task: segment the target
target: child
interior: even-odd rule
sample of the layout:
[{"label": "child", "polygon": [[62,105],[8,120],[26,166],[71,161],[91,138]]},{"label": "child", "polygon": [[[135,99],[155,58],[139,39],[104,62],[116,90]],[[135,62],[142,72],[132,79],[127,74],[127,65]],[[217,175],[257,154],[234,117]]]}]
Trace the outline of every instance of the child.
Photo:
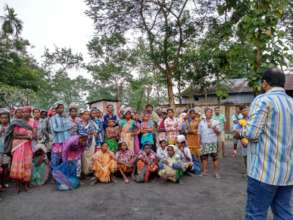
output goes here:
[{"label": "child", "polygon": [[5,109],[0,109],[0,190],[9,186],[5,184],[5,180],[9,173],[8,167],[9,169],[10,158],[8,155],[4,154],[4,140],[6,132],[9,126],[10,117],[9,115],[9,111]]},{"label": "child", "polygon": [[119,130],[114,120],[109,119],[108,122],[108,127],[106,129],[106,137],[105,142],[108,144],[109,148],[110,151],[115,153],[117,150],[118,146],[119,134]]}]

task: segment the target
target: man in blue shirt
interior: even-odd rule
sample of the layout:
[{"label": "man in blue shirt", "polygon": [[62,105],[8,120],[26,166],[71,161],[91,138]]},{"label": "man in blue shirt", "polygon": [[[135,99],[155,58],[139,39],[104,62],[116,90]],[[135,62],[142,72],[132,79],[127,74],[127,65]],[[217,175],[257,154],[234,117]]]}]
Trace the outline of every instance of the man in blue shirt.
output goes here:
[{"label": "man in blue shirt", "polygon": [[56,114],[50,119],[50,123],[53,137],[53,141],[51,153],[51,164],[52,168],[53,168],[59,165],[62,161],[62,155],[63,145],[66,140],[70,137],[70,133],[69,131],[71,127],[70,121],[69,121],[68,117],[65,116],[64,111],[64,104],[61,102],[55,103],[56,107]]}]

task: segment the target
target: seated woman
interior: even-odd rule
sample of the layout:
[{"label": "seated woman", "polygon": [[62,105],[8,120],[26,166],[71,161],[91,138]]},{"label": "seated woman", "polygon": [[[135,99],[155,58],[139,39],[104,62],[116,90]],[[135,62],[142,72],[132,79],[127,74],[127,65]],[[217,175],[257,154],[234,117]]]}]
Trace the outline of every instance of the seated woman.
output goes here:
[{"label": "seated woman", "polygon": [[187,171],[191,171],[193,166],[193,160],[191,152],[189,148],[186,144],[186,140],[184,135],[178,135],[177,138],[177,145],[178,149],[177,152],[181,159],[183,163],[184,167],[186,170]]},{"label": "seated woman", "polygon": [[129,183],[129,181],[127,177],[127,173],[128,175],[131,174],[133,171],[133,163],[135,158],[134,153],[133,151],[129,150],[126,143],[124,142],[123,142],[119,144],[119,149],[116,154],[117,166],[118,171],[119,171],[123,178],[125,183]]},{"label": "seated woman", "polygon": [[151,147],[153,146],[147,142],[144,146],[144,150],[140,152],[137,156],[136,163],[135,162],[134,178],[136,182],[149,182],[151,174],[156,174],[156,173],[158,169],[158,163],[156,155],[153,151]]},{"label": "seated woman", "polygon": [[179,183],[180,179],[183,175],[184,170],[184,166],[182,161],[179,155],[177,154],[176,153],[175,146],[173,145],[169,145],[167,148],[168,155],[166,159],[161,160],[160,163],[159,168],[160,166],[159,175],[160,177],[166,180],[170,180],[170,181]]},{"label": "seated woman", "polygon": [[50,168],[46,153],[46,149],[45,145],[41,144],[37,144],[35,147],[35,151],[33,155],[33,160],[32,175],[31,184],[34,186],[40,186],[45,184],[48,179]]},{"label": "seated woman", "polygon": [[156,154],[158,159],[160,160],[158,161],[160,161],[167,158],[168,154],[167,153],[167,148],[168,144],[166,140],[160,140],[159,143],[160,145],[158,146]]},{"label": "seated woman", "polygon": [[101,149],[96,152],[93,157],[93,168],[94,174],[99,182],[104,183],[114,182],[113,175],[116,170],[117,166],[117,163],[115,159],[115,155],[108,149],[108,144],[104,142],[101,146]]},{"label": "seated woman", "polygon": [[81,158],[81,156],[85,149],[87,145],[88,139],[88,134],[86,133],[81,132],[77,135],[72,136],[64,143],[62,155],[62,163],[53,169],[52,174],[57,184],[57,189],[60,190],[70,190],[78,188],[80,184],[79,178],[77,176],[78,172],[78,162]]}]

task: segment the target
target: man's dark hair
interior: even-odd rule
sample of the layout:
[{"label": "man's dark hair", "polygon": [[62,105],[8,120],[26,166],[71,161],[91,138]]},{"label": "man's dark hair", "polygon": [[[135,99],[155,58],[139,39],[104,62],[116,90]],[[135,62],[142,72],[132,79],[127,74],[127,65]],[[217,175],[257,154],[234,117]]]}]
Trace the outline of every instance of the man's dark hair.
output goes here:
[{"label": "man's dark hair", "polygon": [[145,107],[145,109],[149,107],[151,107],[153,110],[153,106],[150,104],[146,104]]},{"label": "man's dark hair", "polygon": [[285,75],[280,69],[275,68],[271,68],[267,70],[266,70],[263,75],[262,80],[264,80],[272,87],[284,87],[285,83],[286,80]]}]

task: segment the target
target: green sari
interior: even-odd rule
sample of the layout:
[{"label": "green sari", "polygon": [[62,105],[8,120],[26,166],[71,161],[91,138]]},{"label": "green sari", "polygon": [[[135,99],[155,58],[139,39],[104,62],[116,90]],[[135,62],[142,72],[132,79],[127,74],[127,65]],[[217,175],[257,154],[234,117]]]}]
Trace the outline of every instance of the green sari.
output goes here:
[{"label": "green sari", "polygon": [[39,159],[43,156],[39,155],[37,156],[35,156],[33,160],[33,163],[31,183],[33,186],[37,186],[44,185],[46,182],[48,178],[49,174],[49,166],[50,165],[46,164],[45,159],[39,166],[38,163]]}]

